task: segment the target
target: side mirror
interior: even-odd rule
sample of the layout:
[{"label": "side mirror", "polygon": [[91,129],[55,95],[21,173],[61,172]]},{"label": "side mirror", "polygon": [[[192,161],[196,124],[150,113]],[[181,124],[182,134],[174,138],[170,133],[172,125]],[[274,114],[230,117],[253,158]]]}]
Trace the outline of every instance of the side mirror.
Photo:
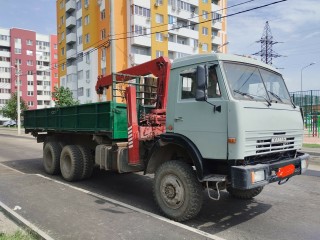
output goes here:
[{"label": "side mirror", "polygon": [[207,99],[207,92],[208,80],[207,67],[204,65],[199,65],[198,67],[197,65],[196,78],[196,101],[206,101]]}]

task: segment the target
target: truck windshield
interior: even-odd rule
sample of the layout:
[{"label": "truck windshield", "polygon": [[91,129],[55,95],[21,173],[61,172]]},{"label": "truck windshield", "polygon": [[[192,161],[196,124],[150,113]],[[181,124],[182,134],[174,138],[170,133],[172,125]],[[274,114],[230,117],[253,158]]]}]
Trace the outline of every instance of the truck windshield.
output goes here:
[{"label": "truck windshield", "polygon": [[278,74],[274,72],[266,70],[257,66],[247,65],[235,63],[227,63],[227,62],[223,64],[229,86],[234,97],[235,98],[240,100],[259,101],[266,101],[279,102],[284,103],[291,104],[290,96],[285,85],[283,78]]}]

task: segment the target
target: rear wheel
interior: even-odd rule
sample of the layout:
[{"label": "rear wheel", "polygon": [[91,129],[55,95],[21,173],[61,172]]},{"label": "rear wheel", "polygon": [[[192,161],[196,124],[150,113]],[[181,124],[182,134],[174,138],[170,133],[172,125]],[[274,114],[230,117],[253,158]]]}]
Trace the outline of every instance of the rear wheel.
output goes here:
[{"label": "rear wheel", "polygon": [[56,142],[48,142],[44,145],[43,154],[43,165],[46,172],[47,173],[53,175],[59,174],[60,170],[60,156],[62,149],[60,145]]},{"label": "rear wheel", "polygon": [[227,187],[227,192],[228,190],[229,194],[236,198],[241,199],[251,199],[255,197],[261,193],[263,189],[263,187],[259,187],[251,189],[242,190],[240,189],[236,189],[231,187]]},{"label": "rear wheel", "polygon": [[92,155],[90,150],[88,147],[81,145],[77,145],[82,155],[83,161],[83,170],[81,179],[86,179],[91,177],[93,170],[94,164]]},{"label": "rear wheel", "polygon": [[198,214],[201,208],[203,198],[202,191],[202,187],[196,176],[195,172],[189,164],[179,161],[169,161],[162,164],[155,173],[154,186],[154,197],[156,202],[163,214],[172,219],[178,221],[185,221],[194,217]]},{"label": "rear wheel", "polygon": [[60,162],[60,168],[63,178],[68,181],[73,181],[80,180],[82,176],[83,170],[83,160],[81,152],[77,146],[73,145],[69,145],[64,147],[61,153]]}]

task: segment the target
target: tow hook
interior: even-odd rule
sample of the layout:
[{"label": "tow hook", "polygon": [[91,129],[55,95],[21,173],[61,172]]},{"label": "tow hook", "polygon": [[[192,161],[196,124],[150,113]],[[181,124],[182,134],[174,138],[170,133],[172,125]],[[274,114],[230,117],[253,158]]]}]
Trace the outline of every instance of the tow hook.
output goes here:
[{"label": "tow hook", "polygon": [[278,182],[278,185],[282,185],[286,183],[287,183],[290,178],[285,178],[287,179],[283,179]]},{"label": "tow hook", "polygon": [[[220,194],[219,183],[227,182],[226,181],[227,176],[226,175],[222,175],[214,174],[215,175],[211,175],[205,178],[204,180],[206,183],[207,192],[210,199],[215,200],[217,200],[216,201],[220,199]],[[210,195],[210,189],[218,191],[217,192],[217,196],[216,198]],[[213,189],[209,187],[209,182],[215,182],[216,184],[216,189]]]}]

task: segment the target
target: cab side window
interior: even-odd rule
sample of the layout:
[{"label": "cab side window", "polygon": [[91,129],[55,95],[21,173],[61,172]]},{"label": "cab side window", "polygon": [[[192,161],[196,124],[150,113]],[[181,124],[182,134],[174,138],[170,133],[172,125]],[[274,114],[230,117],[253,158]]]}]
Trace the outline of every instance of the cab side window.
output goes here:
[{"label": "cab side window", "polygon": [[181,99],[193,99],[195,98],[196,88],[196,70],[195,68],[191,68],[191,69],[184,70],[184,71],[180,73],[181,85]]},{"label": "cab side window", "polygon": [[221,97],[220,87],[219,86],[218,79],[215,67],[214,66],[210,66],[209,69],[208,90],[208,98],[217,98]]}]

